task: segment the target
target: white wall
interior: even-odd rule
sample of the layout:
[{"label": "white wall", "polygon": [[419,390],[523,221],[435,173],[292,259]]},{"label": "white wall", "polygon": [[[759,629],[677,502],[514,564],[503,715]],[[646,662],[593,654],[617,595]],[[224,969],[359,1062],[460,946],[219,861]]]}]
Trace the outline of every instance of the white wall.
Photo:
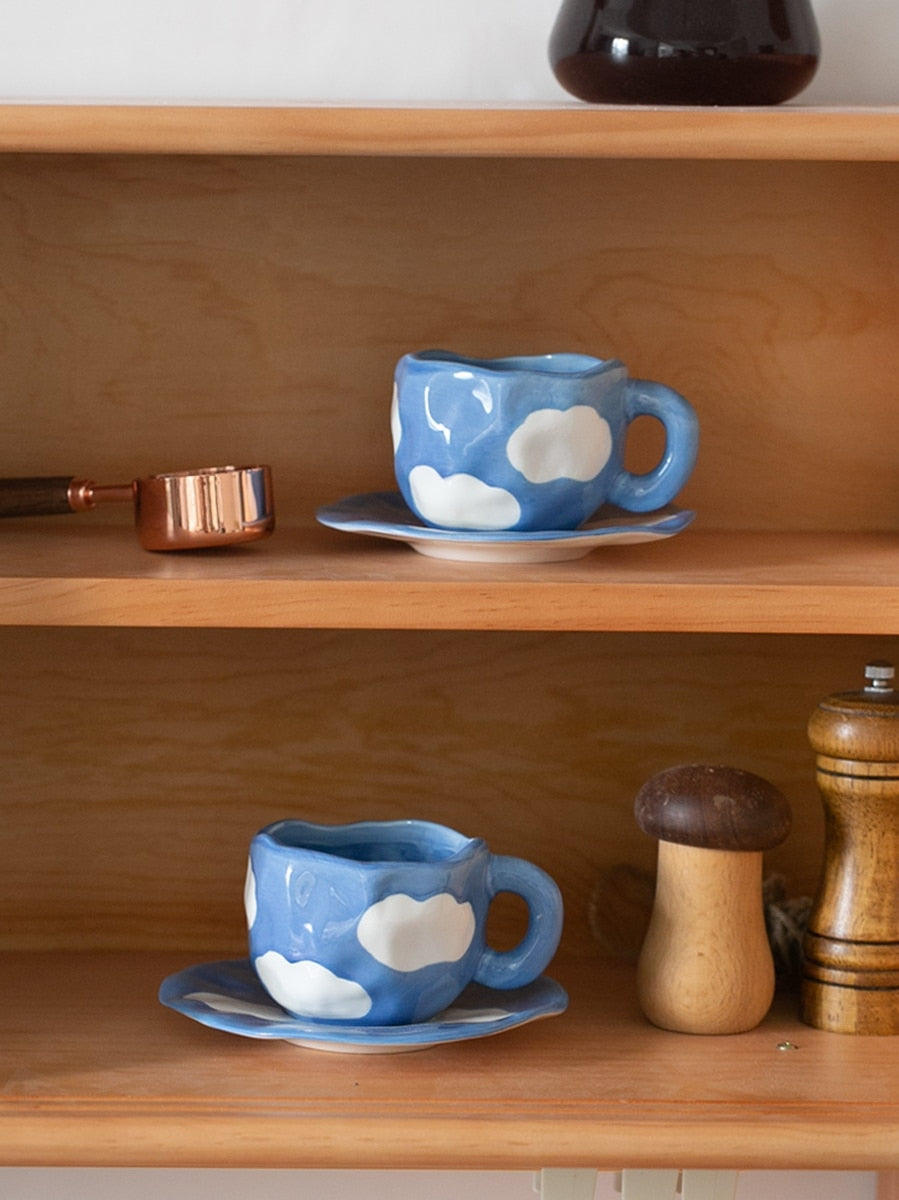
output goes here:
[{"label": "white wall", "polygon": [[[5,1200],[132,1200],[244,1200],[251,1195],[263,1200],[536,1200],[531,1173],[417,1172],[233,1171],[0,1169],[0,1196]],[[789,1172],[745,1172],[738,1177],[737,1200],[876,1200],[876,1178],[873,1173]],[[611,1174],[602,1173],[597,1184],[595,1200],[620,1200]]]},{"label": "white wall", "polygon": [[[569,98],[556,83],[547,63],[546,46],[560,0],[79,0],[0,0],[0,99],[92,99],[243,101],[551,101]],[[825,46],[821,68],[800,103],[899,104],[899,4],[894,0],[813,0]]]},{"label": "white wall", "polygon": [[[547,64],[546,45],[559,0],[284,0],[1,0],[0,100],[334,101],[539,102],[571,99],[557,86]],[[418,1200],[533,1200],[532,1177],[524,1174],[362,1174],[351,1179],[343,1172],[233,1172],[0,1170],[0,1196],[5,1200],[114,1200],[127,1195],[130,1200],[242,1200],[250,1191],[271,1200],[301,1197],[316,1200],[392,1200],[408,1197]],[[822,67],[801,103],[899,104],[899,4],[894,0],[815,0],[824,46]],[[738,1200],[874,1200],[873,1175],[746,1173],[740,1177]],[[603,1175],[597,1189],[597,1200],[614,1196],[611,1176]]]}]

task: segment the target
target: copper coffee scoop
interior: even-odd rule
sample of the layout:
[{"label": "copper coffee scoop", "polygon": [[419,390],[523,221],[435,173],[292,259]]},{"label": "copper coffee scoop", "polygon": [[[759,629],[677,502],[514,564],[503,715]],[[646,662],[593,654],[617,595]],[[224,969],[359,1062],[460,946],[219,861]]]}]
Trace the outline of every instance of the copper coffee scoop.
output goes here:
[{"label": "copper coffee scoop", "polygon": [[154,551],[181,550],[223,546],[260,539],[273,532],[274,520],[271,474],[268,466],[227,466],[154,475],[118,485],[98,485],[90,480],[74,477],[33,477],[0,479],[0,517],[46,515],[86,511],[102,503],[133,502],[138,540],[144,549]]}]

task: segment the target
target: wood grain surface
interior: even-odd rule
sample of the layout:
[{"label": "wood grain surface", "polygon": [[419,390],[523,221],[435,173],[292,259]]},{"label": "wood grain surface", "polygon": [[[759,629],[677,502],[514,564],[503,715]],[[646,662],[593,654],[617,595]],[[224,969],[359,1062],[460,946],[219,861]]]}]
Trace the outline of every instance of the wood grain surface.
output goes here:
[{"label": "wood grain surface", "polygon": [[899,154],[896,107],[839,109],[793,105],[762,109],[707,108],[703,109],[591,106],[567,101],[562,103],[477,105],[427,104],[406,107],[339,105],[259,105],[239,108],[230,105],[0,104],[0,149],[110,153],[216,153],[382,156],[399,155],[757,159],[894,160]]},{"label": "wood grain surface", "polygon": [[[570,963],[556,973],[572,997],[567,1013],[480,1041],[388,1056],[339,1055],[237,1037],[205,1028],[157,1004],[160,980],[189,961],[170,951],[154,955],[101,954],[13,955],[0,963],[6,1007],[0,1025],[5,1050],[0,1101],[0,1154],[12,1164],[312,1167],[447,1169],[538,1169],[545,1166],[664,1167],[770,1169],[895,1168],[899,1159],[895,1137],[899,1106],[894,1087],[899,1051],[896,1040],[878,1039],[879,1070],[872,1074],[867,1039],[835,1036],[798,1025],[789,1003],[779,1003],[756,1031],[727,1039],[668,1033],[647,1025],[634,1004],[632,971],[600,964]],[[58,1012],[61,992],[68,1000],[64,1021]]]},{"label": "wood grain surface", "polygon": [[[269,543],[228,556],[151,556],[138,549],[127,512],[92,524],[90,514],[0,522],[0,816],[0,940],[4,1003],[0,1024],[0,1139],[5,1163],[497,1167],[581,1165],[898,1168],[894,1040],[843,1038],[798,1025],[793,996],[754,1033],[738,1038],[690,1038],[651,1029],[637,1014],[633,970],[602,964],[596,899],[615,872],[651,872],[656,848],[632,820],[634,794],[654,772],[683,761],[723,762],[768,777],[792,803],[793,833],[765,859],[792,895],[811,894],[821,871],[823,818],[804,724],[821,695],[855,686],[865,660],[896,657],[899,622],[897,443],[897,166],[896,112],[604,113],[582,110],[222,110],[3,106],[0,122],[0,346],[0,475],[80,474],[110,484],[157,472],[256,460],[273,466],[278,530]],[[264,822],[293,814],[327,820],[416,815],[446,822],[543,866],[561,882],[568,914],[558,974],[572,985],[571,1015],[483,1043],[474,1056],[455,1047],[376,1064],[305,1057],[292,1047],[261,1047],[196,1027],[156,1004],[160,977],[185,962],[243,952],[242,884],[248,840]],[[402,352],[434,345],[484,355],[567,349],[623,358],[634,374],[670,383],[695,404],[703,433],[698,468],[679,499],[698,514],[692,529],[665,544],[599,552],[580,563],[476,571],[314,526],[315,507],[351,493],[393,487],[388,415],[393,367]],[[640,470],[658,453],[654,429],[637,428],[627,457]],[[491,936],[514,938],[521,913],[499,908]],[[638,936],[641,915],[612,917]]]},{"label": "wood grain surface", "polygon": [[[1,309],[5,395],[0,421],[0,470],[6,475],[73,473],[112,483],[147,474],[240,461],[272,464],[278,519],[287,527],[310,519],[316,506],[355,492],[394,487],[388,417],[394,363],[404,351],[436,345],[480,355],[567,349],[623,358],[634,375],[662,380],[684,393],[699,413],[702,440],[697,470],[679,498],[709,529],[893,530],[899,517],[893,450],[899,426],[892,390],[899,363],[895,332],[899,301],[895,271],[899,175],[891,164],[188,157],[24,156],[0,160],[0,248],[6,284]],[[638,464],[653,439],[635,428],[631,455]]]},{"label": "wood grain surface", "polygon": [[766,869],[784,874],[791,894],[811,894],[821,866],[823,813],[804,725],[821,696],[852,685],[879,640],[840,638],[351,631],[9,629],[3,631],[0,706],[4,730],[0,904],[4,946],[243,946],[242,883],[249,837],[264,823],[290,815],[326,820],[422,816],[486,836],[497,851],[534,858],[558,879],[567,900],[565,947],[576,954],[592,949],[586,909],[603,871],[620,862],[654,870],[656,846],[632,817],[635,793],[654,772],[681,762],[718,762],[755,771],[780,787],[794,808],[793,832],[766,860]]}]

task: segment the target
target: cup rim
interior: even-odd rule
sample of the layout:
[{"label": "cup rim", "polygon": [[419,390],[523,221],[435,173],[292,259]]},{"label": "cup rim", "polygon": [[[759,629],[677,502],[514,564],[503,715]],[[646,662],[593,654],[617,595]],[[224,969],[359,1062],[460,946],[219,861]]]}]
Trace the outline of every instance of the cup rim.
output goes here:
[{"label": "cup rim", "polygon": [[586,376],[619,369],[626,370],[624,363],[618,358],[601,359],[585,353],[564,351],[539,354],[508,355],[494,358],[469,356],[452,351],[434,348],[411,352],[403,356],[407,360],[422,364],[440,364],[446,366],[455,366],[461,370],[476,370],[490,374],[507,374],[514,371],[536,373],[568,379]]},{"label": "cup rim", "polygon": [[[331,861],[350,865],[359,869],[368,869],[446,865],[468,857],[485,844],[481,838],[472,838],[439,823],[421,819],[367,820],[337,824],[313,822],[298,818],[285,818],[261,828],[252,841],[264,844],[278,853],[289,855],[298,850]],[[341,853],[341,849],[364,843],[374,846],[402,841],[412,842],[413,831],[418,841],[427,834],[429,844],[438,851],[431,855],[406,858],[391,856],[360,857]]]}]

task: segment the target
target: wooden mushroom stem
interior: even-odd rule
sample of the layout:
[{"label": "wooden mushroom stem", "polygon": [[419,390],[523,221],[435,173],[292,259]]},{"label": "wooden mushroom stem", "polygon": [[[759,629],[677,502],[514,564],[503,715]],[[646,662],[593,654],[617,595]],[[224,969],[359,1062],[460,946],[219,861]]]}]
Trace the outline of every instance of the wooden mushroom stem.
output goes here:
[{"label": "wooden mushroom stem", "polygon": [[638,963],[638,997],[644,1013],[655,1025],[682,1032],[720,1034],[740,1032],[754,1027],[766,1013],[773,997],[775,974],[761,906],[762,854],[750,852],[725,852],[660,841],[655,904]]},{"label": "wooden mushroom stem", "polygon": [[643,831],[659,838],[657,882],[653,912],[638,963],[638,998],[648,1020],[666,1029],[701,1034],[732,1034],[755,1027],[768,1010],[774,993],[774,965],[765,927],[762,894],[763,850],[783,839],[790,828],[789,807],[780,792],[760,777],[731,768],[690,766],[673,768],[654,777],[641,789],[634,809]]}]

